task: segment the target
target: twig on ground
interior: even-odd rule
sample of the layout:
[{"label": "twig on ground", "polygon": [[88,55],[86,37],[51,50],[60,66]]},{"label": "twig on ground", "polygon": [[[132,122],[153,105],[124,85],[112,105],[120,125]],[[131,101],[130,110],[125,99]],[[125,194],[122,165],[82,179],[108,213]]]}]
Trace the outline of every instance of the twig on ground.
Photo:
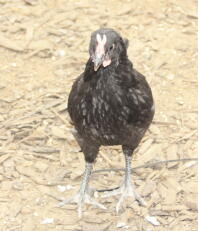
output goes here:
[{"label": "twig on ground", "polygon": [[193,136],[193,135],[197,133],[197,130],[193,130],[193,131],[187,134],[180,138],[176,139],[170,143],[180,142],[178,141],[180,141],[188,139]]},{"label": "twig on ground", "polygon": [[67,120],[66,120],[57,112],[53,109],[49,109],[63,122],[65,123],[63,124],[67,124]]},{"label": "twig on ground", "polygon": [[177,124],[172,122],[158,121],[154,120],[153,123],[155,124],[166,125],[170,125],[177,126]]}]

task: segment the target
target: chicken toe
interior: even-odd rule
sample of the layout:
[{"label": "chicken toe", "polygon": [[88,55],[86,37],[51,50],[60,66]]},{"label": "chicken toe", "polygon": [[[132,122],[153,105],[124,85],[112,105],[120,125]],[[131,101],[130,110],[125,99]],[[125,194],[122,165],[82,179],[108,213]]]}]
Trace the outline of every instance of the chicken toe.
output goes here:
[{"label": "chicken toe", "polygon": [[88,187],[89,180],[91,173],[92,167],[92,163],[86,163],[84,175],[81,184],[80,189],[78,193],[72,197],[65,200],[64,200],[58,204],[58,207],[61,207],[67,204],[69,204],[76,203],[78,206],[78,216],[81,217],[82,217],[82,209],[84,204],[89,204],[93,205],[102,209],[106,209],[106,207],[96,201],[91,197],[89,193],[90,191]]},{"label": "chicken toe", "polygon": [[78,206],[78,216],[81,217],[82,217],[82,211],[84,204],[90,204],[94,206],[102,209],[106,209],[107,208],[103,205],[94,200],[87,192],[83,193],[79,191],[77,194],[72,197],[68,199],[64,200],[57,205],[60,207],[61,207],[67,204],[74,203],[76,203]]}]

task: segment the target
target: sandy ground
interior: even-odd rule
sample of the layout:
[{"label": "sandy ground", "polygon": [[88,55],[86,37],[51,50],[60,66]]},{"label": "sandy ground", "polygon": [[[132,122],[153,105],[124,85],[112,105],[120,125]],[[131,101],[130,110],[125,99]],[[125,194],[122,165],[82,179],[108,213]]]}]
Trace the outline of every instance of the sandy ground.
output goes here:
[{"label": "sandy ground", "polygon": [[[81,231],[115,231],[119,230],[142,231],[166,230],[198,231],[198,167],[197,160],[169,162],[158,164],[148,167],[148,163],[152,163],[174,159],[197,158],[198,152],[198,67],[198,0],[177,0],[89,1],[42,0],[0,0],[0,164],[0,231],[44,231],[51,230],[60,231],[64,230]],[[115,206],[118,198],[102,199],[102,193],[96,194],[96,199],[107,207],[106,212],[87,205],[82,219],[78,218],[75,205],[56,208],[59,199],[69,197],[78,189],[84,167],[84,158],[70,131],[71,127],[67,113],[67,97],[74,79],[81,73],[88,56],[87,52],[90,34],[100,26],[113,27],[130,40],[128,54],[135,67],[146,76],[152,88],[156,104],[156,115],[153,123],[134,156],[132,165],[136,167],[146,163],[147,167],[134,169],[133,177],[137,190],[147,200],[147,208],[140,207],[136,202],[128,201],[119,214],[115,214]],[[125,167],[120,147],[106,147],[102,148],[94,170]],[[100,189],[118,186],[122,180],[123,172],[117,171],[108,171],[93,174],[90,184],[95,188]]]}]

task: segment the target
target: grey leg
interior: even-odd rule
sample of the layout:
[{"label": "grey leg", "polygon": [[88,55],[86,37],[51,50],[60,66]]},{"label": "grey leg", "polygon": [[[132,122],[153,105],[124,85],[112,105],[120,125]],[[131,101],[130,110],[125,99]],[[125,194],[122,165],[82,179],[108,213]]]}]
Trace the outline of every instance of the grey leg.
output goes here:
[{"label": "grey leg", "polygon": [[78,205],[78,216],[81,217],[82,215],[82,208],[85,203],[90,204],[91,204],[98,207],[102,209],[107,209],[103,205],[97,202],[92,198],[91,198],[89,194],[89,190],[88,186],[91,173],[93,164],[91,163],[86,162],[85,169],[83,177],[80,188],[78,193],[72,197],[63,201],[59,203],[59,207],[61,207],[66,204],[73,203],[77,203]]},{"label": "grey leg", "polygon": [[122,187],[122,194],[116,206],[116,211],[118,212],[123,201],[125,197],[132,197],[140,203],[138,204],[145,206],[146,204],[143,199],[142,199],[138,193],[136,193],[135,188],[131,180],[131,156],[125,155],[125,164],[126,162],[125,174],[124,185]]},{"label": "grey leg", "polygon": [[121,205],[126,197],[132,197],[136,200],[142,205],[145,206],[146,204],[142,198],[135,192],[134,186],[131,181],[131,156],[130,156],[125,153],[125,174],[124,181],[122,185],[119,189],[114,190],[105,194],[104,197],[112,196],[116,195],[121,194],[121,196],[116,206],[116,209],[117,213],[119,212]]}]

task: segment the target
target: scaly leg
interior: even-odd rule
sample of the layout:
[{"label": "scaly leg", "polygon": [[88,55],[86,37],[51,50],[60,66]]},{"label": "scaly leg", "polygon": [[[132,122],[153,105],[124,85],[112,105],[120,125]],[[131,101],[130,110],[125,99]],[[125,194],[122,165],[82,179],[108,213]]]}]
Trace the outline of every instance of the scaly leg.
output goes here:
[{"label": "scaly leg", "polygon": [[73,203],[77,203],[78,207],[78,216],[81,217],[82,215],[82,209],[83,205],[87,203],[87,204],[91,204],[96,206],[102,209],[106,209],[106,207],[99,203],[94,200],[89,194],[89,189],[88,187],[90,175],[91,175],[92,167],[93,164],[91,163],[86,162],[85,169],[85,170],[81,184],[79,192],[75,195],[74,196],[59,203],[59,207],[61,207],[65,205],[66,204]]},{"label": "scaly leg", "polygon": [[143,199],[139,196],[139,194],[135,192],[134,186],[131,181],[131,156],[130,156],[125,153],[125,164],[126,162],[125,175],[124,182],[121,187],[117,189],[107,193],[105,193],[104,197],[114,196],[120,194],[121,194],[121,196],[116,206],[116,211],[118,214],[121,205],[125,198],[128,197],[132,197],[139,202],[140,205],[145,206],[146,204]]}]

